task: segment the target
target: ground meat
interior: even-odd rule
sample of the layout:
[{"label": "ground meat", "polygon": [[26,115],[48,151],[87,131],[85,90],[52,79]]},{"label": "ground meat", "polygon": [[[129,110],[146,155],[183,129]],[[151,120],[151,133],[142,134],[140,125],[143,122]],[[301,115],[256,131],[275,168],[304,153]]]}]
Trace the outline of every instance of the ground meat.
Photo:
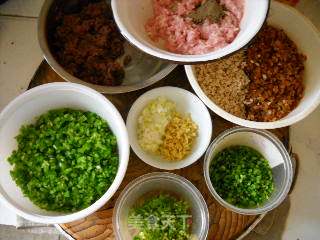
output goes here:
[{"label": "ground meat", "polygon": [[71,74],[85,81],[96,84],[111,86],[120,85],[124,77],[125,73],[122,65],[115,60],[124,54],[124,45],[125,41],[118,30],[112,15],[110,7],[104,0],[70,0],[55,8],[53,14],[50,30],[48,35],[50,48],[53,54],[59,63]]},{"label": "ground meat", "polygon": [[265,26],[259,34],[256,39],[247,51],[247,57],[245,71],[250,79],[250,82],[245,102],[248,120],[261,121],[263,122],[279,120],[287,115],[296,107],[303,96],[304,88],[303,81],[305,56],[299,53],[295,43],[288,37],[284,31],[271,26]]},{"label": "ground meat", "polygon": [[152,40],[156,42],[160,40],[164,42],[166,49],[172,52],[182,54],[202,54],[222,48],[231,43],[236,37],[240,30],[240,23],[242,19],[244,11],[244,0],[221,0],[219,1],[226,9],[224,18],[218,23],[212,22],[207,19],[201,24],[195,24],[190,17],[186,16],[193,12],[200,3],[204,2],[201,0],[183,0],[179,1],[175,0],[152,0],[154,14],[147,22],[145,26],[146,31]]},{"label": "ground meat", "polygon": [[206,64],[198,65],[195,66],[195,70],[197,77],[198,82],[200,86],[209,98],[226,111],[238,117],[245,118],[246,115],[244,102],[247,91],[247,87],[249,83],[249,80],[242,68],[242,66],[245,56],[243,51],[242,51],[221,60]]}]

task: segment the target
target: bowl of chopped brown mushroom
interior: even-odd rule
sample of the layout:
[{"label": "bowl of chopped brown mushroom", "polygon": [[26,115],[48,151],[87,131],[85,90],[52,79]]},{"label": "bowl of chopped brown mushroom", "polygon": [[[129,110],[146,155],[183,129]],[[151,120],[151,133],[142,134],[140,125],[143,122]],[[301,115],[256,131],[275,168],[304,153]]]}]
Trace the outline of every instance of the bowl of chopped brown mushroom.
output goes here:
[{"label": "bowl of chopped brown mushroom", "polygon": [[194,90],[200,98],[212,111],[231,122],[245,127],[264,129],[271,129],[289,126],[307,117],[320,104],[320,68],[318,67],[320,47],[320,33],[310,21],[295,9],[279,2],[273,1],[271,5],[270,13],[267,23],[262,29],[250,45],[234,54],[214,62],[210,63],[185,67],[188,78]]},{"label": "bowl of chopped brown mushroom", "polygon": [[72,0],[68,1],[58,0],[46,0],[43,5],[38,22],[38,34],[39,44],[48,63],[64,80],[88,86],[102,93],[114,94],[128,92],[140,89],[148,86],[160,80],[170,73],[177,65],[149,56],[129,44],[121,34],[113,18],[112,10],[110,5],[110,1],[100,0]]}]

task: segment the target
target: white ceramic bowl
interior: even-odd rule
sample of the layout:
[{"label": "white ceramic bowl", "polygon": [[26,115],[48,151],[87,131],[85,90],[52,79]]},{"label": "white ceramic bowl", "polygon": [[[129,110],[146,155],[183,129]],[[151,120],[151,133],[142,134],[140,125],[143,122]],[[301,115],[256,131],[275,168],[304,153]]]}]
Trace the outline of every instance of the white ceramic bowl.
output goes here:
[{"label": "white ceramic bowl", "polygon": [[285,127],[294,124],[308,116],[320,103],[320,70],[319,66],[320,56],[320,33],[312,23],[304,16],[292,7],[273,1],[271,5],[270,15],[268,21],[272,25],[284,29],[288,35],[297,45],[299,50],[307,56],[307,59],[305,63],[305,75],[304,79],[305,89],[305,94],[298,106],[287,116],[277,121],[271,122],[261,122],[249,121],[235,116],[225,111],[209,99],[198,84],[194,70],[192,66],[185,66],[186,73],[191,84],[195,92],[208,107],[217,114],[227,120],[236,124],[252,128],[265,129],[271,129]]},{"label": "white ceramic bowl", "polygon": [[203,62],[218,59],[236,51],[248,44],[261,28],[266,18],[269,7],[269,0],[245,0],[245,10],[243,18],[240,25],[240,31],[234,42],[223,48],[206,54],[192,55],[187,55],[177,54],[167,51],[162,44],[153,42],[148,36],[144,27],[148,19],[153,16],[152,1],[150,0],[112,0],[112,7],[115,20],[121,32],[130,42],[141,50],[149,54],[163,59],[181,63],[192,63]]},{"label": "white ceramic bowl", "polygon": [[[0,114],[0,200],[3,203],[17,214],[31,221],[45,223],[64,223],[74,221],[86,217],[101,208],[116,192],[124,177],[126,172],[129,156],[129,142],[125,124],[120,114],[110,101],[96,91],[82,85],[70,83],[53,83],[43,85],[35,88],[24,93],[11,102]],[[66,107],[94,112],[107,121],[112,131],[117,138],[119,154],[119,165],[117,174],[113,183],[102,197],[89,207],[80,211],[72,213],[63,213],[46,211],[36,206],[26,197],[24,197],[20,189],[15,183],[9,174],[12,167],[6,160],[17,146],[15,138],[18,134],[22,125],[33,123],[36,117],[45,113],[49,110]]]},{"label": "white ceramic bowl", "polygon": [[[212,122],[208,110],[198,97],[186,90],[175,87],[161,87],[148,91],[137,99],[130,109],[127,119],[127,127],[129,136],[130,144],[133,150],[141,160],[152,166],[160,169],[171,170],[184,168],[196,162],[205,152],[210,142],[212,134]],[[178,111],[182,113],[190,113],[193,120],[198,126],[198,136],[191,152],[184,160],[174,162],[167,161],[158,156],[145,152],[139,145],[137,137],[137,122],[140,115],[143,110],[150,101],[162,96],[176,103]]]}]

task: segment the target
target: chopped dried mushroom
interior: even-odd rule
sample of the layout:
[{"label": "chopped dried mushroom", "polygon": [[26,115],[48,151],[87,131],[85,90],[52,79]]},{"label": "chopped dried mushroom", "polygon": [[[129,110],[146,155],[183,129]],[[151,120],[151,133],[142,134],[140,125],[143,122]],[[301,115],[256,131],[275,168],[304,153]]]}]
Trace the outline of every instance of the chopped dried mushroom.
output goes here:
[{"label": "chopped dried mushroom", "polygon": [[275,121],[286,116],[297,106],[303,95],[304,89],[303,80],[305,55],[299,53],[296,45],[286,34],[283,30],[266,25],[258,35],[256,39],[247,51],[247,62],[244,69],[251,81],[248,87],[248,91],[245,102],[246,103],[247,119],[257,121]]},{"label": "chopped dried mushroom", "polygon": [[236,116],[253,121],[266,122],[279,120],[287,115],[296,107],[303,96],[304,88],[303,81],[305,56],[299,52],[295,44],[286,34],[283,30],[267,25],[262,30],[258,35],[255,41],[250,45],[246,51],[241,51],[233,55],[212,63],[195,66],[196,75],[200,86],[210,99],[226,111]]}]

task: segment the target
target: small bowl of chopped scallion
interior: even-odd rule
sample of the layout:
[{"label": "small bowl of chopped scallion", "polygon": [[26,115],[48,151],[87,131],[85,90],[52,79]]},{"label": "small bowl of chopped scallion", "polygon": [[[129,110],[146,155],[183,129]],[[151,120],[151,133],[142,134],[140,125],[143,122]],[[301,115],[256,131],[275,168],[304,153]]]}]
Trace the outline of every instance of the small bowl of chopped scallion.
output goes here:
[{"label": "small bowl of chopped scallion", "polygon": [[207,238],[209,226],[209,215],[207,206],[201,194],[194,185],[183,177],[170,173],[152,173],[141,176],[133,181],[123,190],[116,203],[113,214],[113,226],[116,239],[139,240],[171,239],[184,240],[203,240]]},{"label": "small bowl of chopped scallion", "polygon": [[0,114],[0,200],[17,214],[29,220],[44,223],[62,223],[74,221],[88,216],[103,206],[113,195],[120,185],[125,174],[129,158],[129,144],[125,124],[119,112],[103,95],[87,87],[71,83],[56,83],[42,85],[24,93],[11,102]]},{"label": "small bowl of chopped scallion", "polygon": [[290,157],[284,146],[276,136],[269,132],[264,130],[259,130],[237,127],[228,130],[224,132],[216,138],[208,148],[205,158],[204,169],[205,181],[213,197],[222,205],[230,210],[241,214],[252,215],[262,214],[272,210],[276,207],[284,200],[288,193],[292,182],[293,171]]}]

